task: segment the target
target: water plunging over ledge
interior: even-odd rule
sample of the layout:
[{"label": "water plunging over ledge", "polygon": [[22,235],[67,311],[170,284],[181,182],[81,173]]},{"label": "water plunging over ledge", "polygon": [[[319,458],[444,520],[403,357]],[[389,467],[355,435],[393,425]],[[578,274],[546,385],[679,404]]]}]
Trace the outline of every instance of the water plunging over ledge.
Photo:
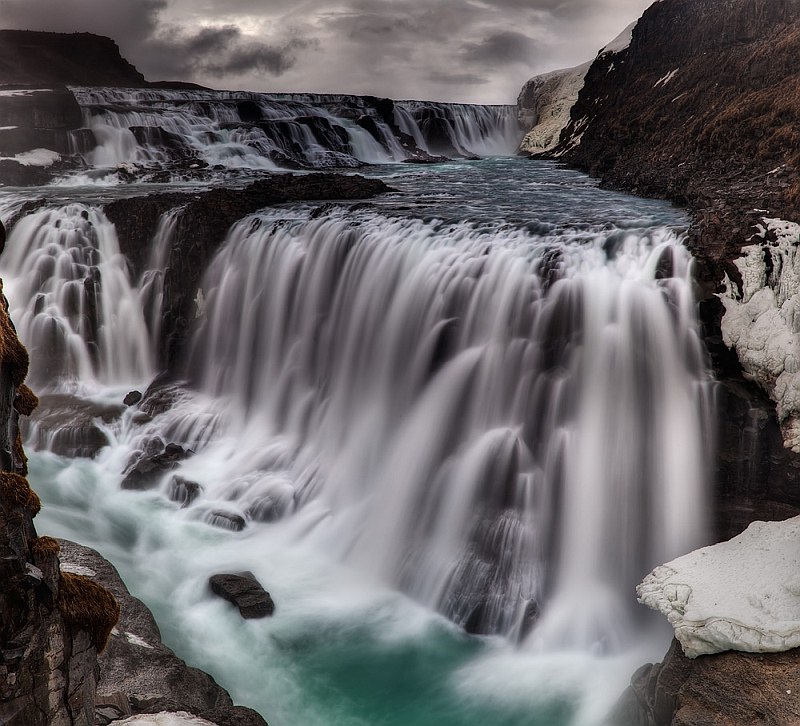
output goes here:
[{"label": "water plunging over ledge", "polygon": [[[187,384],[170,410],[146,421],[131,411],[102,426],[112,442],[95,460],[68,460],[43,451],[31,455],[31,477],[46,501],[39,528],[97,546],[120,567],[134,591],[154,607],[170,643],[276,724],[598,724],[638,662],[662,652],[641,652],[655,626],[633,602],[633,585],[653,566],[701,542],[711,395],[691,295],[691,261],[681,242],[681,216],[664,205],[600,191],[579,175],[550,166],[508,160],[391,171],[402,194],[352,213],[336,205],[318,214],[308,204],[262,211],[236,223],[200,285]],[[34,360],[57,361],[39,377],[54,390],[108,403],[152,377],[163,254],[177,211],[163,218],[150,258],[151,272],[134,281],[119,256],[114,232],[98,207],[70,204],[32,214],[11,233],[8,250],[27,250],[1,260],[13,315]],[[266,585],[279,607],[273,621],[243,622],[205,592],[207,576],[225,569],[252,569]],[[118,490],[128,458],[161,439],[197,452],[149,493]],[[184,509],[168,497],[174,473],[199,484],[202,494]],[[237,518],[248,525],[240,532],[219,528]],[[493,637],[471,639],[461,628]]]}]

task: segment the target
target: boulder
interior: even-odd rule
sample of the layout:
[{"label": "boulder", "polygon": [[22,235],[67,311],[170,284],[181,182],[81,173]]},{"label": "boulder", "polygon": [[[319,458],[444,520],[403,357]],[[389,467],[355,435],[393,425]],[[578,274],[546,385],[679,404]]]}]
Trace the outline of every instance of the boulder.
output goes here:
[{"label": "boulder", "polygon": [[221,574],[213,575],[209,580],[209,585],[213,593],[235,605],[243,618],[248,619],[260,618],[271,616],[274,611],[274,604],[269,594],[250,571],[236,574]]},{"label": "boulder", "polygon": [[165,473],[178,467],[180,462],[188,458],[194,453],[190,449],[186,449],[175,443],[168,443],[157,453],[152,453],[152,450],[143,452],[136,456],[126,469],[120,487],[125,490],[143,490],[150,489],[156,486],[161,478]]},{"label": "boulder", "polygon": [[127,406],[133,406],[137,404],[141,401],[143,397],[141,392],[134,390],[128,393],[123,400],[123,403]]},{"label": "boulder", "polygon": [[102,404],[84,400],[67,394],[47,394],[39,398],[39,406],[30,420],[25,422],[23,430],[35,449],[50,451],[61,456],[93,458],[104,447],[109,443],[108,437],[102,429],[102,424],[109,424],[118,419],[123,409],[119,404]]}]

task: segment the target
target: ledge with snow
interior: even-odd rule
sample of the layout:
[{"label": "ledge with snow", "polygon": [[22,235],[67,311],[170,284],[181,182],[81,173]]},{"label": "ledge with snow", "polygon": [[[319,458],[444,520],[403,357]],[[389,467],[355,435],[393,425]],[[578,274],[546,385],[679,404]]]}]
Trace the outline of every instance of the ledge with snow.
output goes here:
[{"label": "ledge with snow", "polygon": [[755,653],[779,652],[800,647],[800,569],[797,565],[800,552],[800,516],[781,522],[755,522],[743,533],[729,541],[700,549],[657,568],[636,588],[640,602],[665,615],[673,627],[684,652],[689,658],[731,650]]}]

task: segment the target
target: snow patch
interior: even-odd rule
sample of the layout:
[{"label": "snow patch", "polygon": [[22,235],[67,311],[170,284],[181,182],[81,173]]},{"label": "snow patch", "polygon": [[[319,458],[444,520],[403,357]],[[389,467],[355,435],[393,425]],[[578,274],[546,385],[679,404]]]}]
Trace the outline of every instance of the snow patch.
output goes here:
[{"label": "snow patch", "polygon": [[144,648],[148,649],[152,649],[154,647],[141,638],[133,633],[125,631],[125,636],[128,642],[133,645]]},{"label": "snow patch", "polygon": [[797,250],[800,239],[800,223],[765,217],[750,240],[758,242],[743,248],[743,256],[734,262],[742,278],[741,289],[726,275],[724,282],[728,291],[720,296],[726,310],[721,325],[723,340],[727,346],[735,349],[745,376],[762,387],[776,404],[786,447],[800,454],[800,255]]},{"label": "snow patch", "polygon": [[661,78],[654,84],[653,89],[661,85],[666,86],[674,77],[680,69],[676,68],[669,72]]},{"label": "snow patch", "polygon": [[598,52],[598,57],[610,53],[618,53],[626,49],[630,46],[633,31],[638,21],[638,20],[628,25],[618,36]]},{"label": "snow patch", "polygon": [[755,522],[743,533],[729,541],[700,549],[657,568],[637,587],[638,601],[665,615],[674,628],[676,636],[688,658],[731,650],[750,652],[780,652],[800,646],[800,571],[796,566],[798,543],[800,539],[800,516],[783,522]]},{"label": "snow patch", "polygon": [[61,160],[61,155],[54,151],[42,148],[38,148],[33,150],[21,153],[11,157],[0,157],[0,160],[13,160],[20,164],[27,166],[49,167]]},{"label": "snow patch", "polygon": [[520,145],[519,150],[523,152],[535,153],[549,150],[558,144],[561,132],[570,121],[570,112],[584,83],[585,76],[591,64],[586,63],[576,67],[550,73],[531,79],[526,86],[534,96],[533,118],[535,124],[526,135]]},{"label": "snow patch", "polygon": [[143,714],[127,718],[123,720],[113,722],[119,726],[215,726],[213,723],[184,711],[169,713]]},{"label": "snow patch", "polygon": [[53,89],[16,89],[14,90],[0,90],[0,97],[11,97],[30,96],[35,93],[48,92],[52,92]]},{"label": "snow patch", "polygon": [[80,575],[88,577],[95,577],[97,573],[92,569],[82,566],[66,562],[62,562],[60,566],[60,570],[66,573]]}]

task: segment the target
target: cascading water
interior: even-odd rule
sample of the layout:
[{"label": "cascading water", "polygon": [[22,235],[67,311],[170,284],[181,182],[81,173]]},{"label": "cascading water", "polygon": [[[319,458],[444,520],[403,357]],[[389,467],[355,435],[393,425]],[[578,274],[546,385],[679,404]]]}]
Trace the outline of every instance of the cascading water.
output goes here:
[{"label": "cascading water", "polygon": [[[74,133],[73,150],[91,166],[105,168],[124,164],[160,167],[177,162],[206,164],[228,169],[275,169],[279,167],[348,167],[402,161],[428,152],[456,156],[486,156],[514,153],[520,136],[514,107],[463,106],[450,104],[384,101],[395,110],[382,110],[367,99],[351,96],[274,95],[223,91],[73,88],[74,95],[83,108],[85,129]],[[87,129],[95,143],[87,144]],[[408,134],[405,143],[397,135]]]},{"label": "cascading water", "polygon": [[[613,196],[560,169],[509,161],[457,165],[433,175],[409,169],[391,180],[409,198],[432,189],[452,217],[425,205],[425,220],[393,207],[394,199],[371,209],[293,207],[264,210],[234,224],[200,285],[186,385],[171,389],[172,407],[96,422],[111,443],[92,462],[31,453],[31,474],[47,504],[40,519],[54,534],[80,537],[109,555],[156,611],[171,642],[277,724],[477,724],[598,726],[638,661],[661,654],[637,651],[651,631],[633,603],[632,586],[654,565],[695,546],[703,537],[704,442],[709,438],[710,384],[696,330],[688,253],[659,203]],[[183,209],[165,213],[151,246],[149,270],[132,283],[111,228],[99,208],[70,205],[36,212],[15,226],[2,263],[14,317],[35,361],[58,332],[66,351],[55,388],[74,390],[76,376],[87,376],[93,401],[119,401],[129,387],[152,378],[167,250]],[[279,606],[275,621],[242,624],[204,593],[209,573],[250,569],[267,584]],[[123,472],[147,450],[169,441],[194,452],[150,492],[118,491]],[[505,209],[524,196],[528,219],[509,222]],[[495,639],[469,639],[435,612],[473,633],[495,633]],[[191,497],[175,495],[183,480],[197,485]],[[97,297],[97,315],[86,301],[88,288]],[[125,324],[105,325],[130,308]],[[519,175],[508,200],[508,173]]]},{"label": "cascading water", "polygon": [[99,210],[75,204],[65,207],[40,211],[24,217],[14,228],[13,240],[3,258],[3,273],[11,303],[10,312],[31,353],[32,362],[30,380],[36,387],[55,388],[78,382],[140,382],[154,375],[154,364],[148,332],[144,321],[139,294],[130,280],[125,259],[120,253],[115,228]]}]

